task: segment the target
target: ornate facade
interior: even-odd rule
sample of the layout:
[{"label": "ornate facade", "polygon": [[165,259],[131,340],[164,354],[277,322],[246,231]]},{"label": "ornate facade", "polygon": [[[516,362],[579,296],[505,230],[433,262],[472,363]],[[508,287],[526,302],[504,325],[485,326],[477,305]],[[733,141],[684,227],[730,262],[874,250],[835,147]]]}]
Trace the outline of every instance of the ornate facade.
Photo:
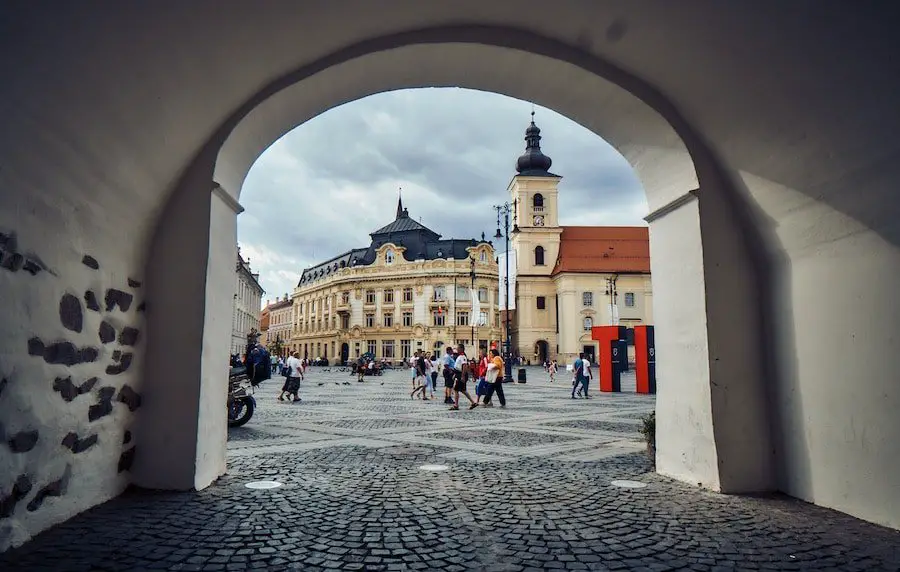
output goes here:
[{"label": "ornate facade", "polygon": [[590,333],[592,326],[616,324],[631,328],[635,325],[652,323],[652,292],[650,272],[649,233],[646,227],[563,226],[559,223],[558,186],[562,177],[549,171],[552,161],[540,148],[540,130],[533,121],[526,131],[526,151],[517,161],[517,173],[509,184],[510,199],[516,204],[515,231],[512,235],[511,249],[515,254],[515,311],[512,315],[511,333],[514,352],[528,360],[539,363],[549,358],[571,364],[581,351],[595,361],[599,351]]},{"label": "ornate facade", "polygon": [[259,283],[259,275],[251,271],[249,259],[243,260],[238,247],[236,254],[236,283],[233,306],[233,314],[231,344],[231,354],[244,354],[247,346],[248,336],[251,332],[258,333],[260,329],[260,323],[261,301],[264,290]]},{"label": "ornate facade", "polygon": [[369,247],[349,251],[304,271],[292,296],[292,324],[291,349],[310,359],[322,358],[337,363],[354,360],[367,353],[379,360],[400,361],[418,350],[442,352],[447,345],[461,343],[486,348],[501,338],[498,303],[498,269],[492,244],[484,240],[442,240],[438,234],[410,218],[407,210],[398,202],[396,218],[392,223],[372,233]]}]

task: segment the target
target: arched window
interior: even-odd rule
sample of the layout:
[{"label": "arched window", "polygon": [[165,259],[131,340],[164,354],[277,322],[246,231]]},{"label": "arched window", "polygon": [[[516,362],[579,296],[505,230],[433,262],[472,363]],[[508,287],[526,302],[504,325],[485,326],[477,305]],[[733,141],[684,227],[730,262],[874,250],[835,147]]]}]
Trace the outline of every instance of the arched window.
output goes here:
[{"label": "arched window", "polygon": [[544,248],[541,246],[537,246],[534,251],[535,259],[535,265],[539,266],[543,266],[545,264],[544,259]]},{"label": "arched window", "polygon": [[394,254],[393,250],[387,250],[385,257],[386,264],[391,265],[394,261]]},{"label": "arched window", "polygon": [[533,196],[533,207],[536,209],[542,209],[544,205],[544,199],[542,195],[543,194],[537,193]]},{"label": "arched window", "polygon": [[486,252],[484,251],[482,251],[480,255],[480,260],[482,263],[486,262]]},{"label": "arched window", "polygon": [[589,331],[591,330],[593,325],[593,321],[591,317],[585,317],[583,323],[583,327],[584,331]]}]

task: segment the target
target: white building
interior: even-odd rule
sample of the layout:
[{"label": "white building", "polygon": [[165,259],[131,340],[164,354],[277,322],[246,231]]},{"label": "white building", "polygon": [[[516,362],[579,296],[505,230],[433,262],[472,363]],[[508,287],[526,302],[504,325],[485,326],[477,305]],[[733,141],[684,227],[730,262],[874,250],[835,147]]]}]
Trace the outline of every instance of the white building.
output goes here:
[{"label": "white building", "polygon": [[260,331],[260,321],[261,301],[264,290],[258,282],[259,275],[251,272],[249,258],[245,262],[240,253],[240,249],[238,246],[236,254],[235,292],[234,296],[231,345],[230,354],[244,354],[246,347],[248,333]]}]

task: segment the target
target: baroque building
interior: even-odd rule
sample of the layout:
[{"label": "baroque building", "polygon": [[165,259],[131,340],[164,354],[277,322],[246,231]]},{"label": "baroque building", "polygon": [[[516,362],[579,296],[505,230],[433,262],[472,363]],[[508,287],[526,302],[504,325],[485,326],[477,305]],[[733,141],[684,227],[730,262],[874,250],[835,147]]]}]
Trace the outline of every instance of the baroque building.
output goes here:
[{"label": "baroque building", "polygon": [[290,339],[292,334],[292,301],[287,293],[283,298],[277,296],[275,302],[267,300],[262,312],[261,327],[262,335],[259,342],[266,346],[272,355],[286,356],[288,351]]},{"label": "baroque building", "polygon": [[236,285],[234,294],[231,345],[231,355],[245,353],[248,341],[248,335],[252,333],[258,334],[260,330],[261,301],[264,290],[259,283],[259,274],[251,271],[249,259],[244,260],[240,253],[240,248],[237,248],[236,257]]},{"label": "baroque building", "polygon": [[558,196],[561,177],[549,171],[553,160],[542,152],[540,145],[541,134],[533,119],[526,131],[526,151],[517,161],[517,172],[508,186],[511,201],[516,205],[513,231],[511,235],[511,254],[515,263],[515,275],[511,277],[512,292],[515,298],[511,299],[511,335],[514,352],[533,363],[556,359],[563,363],[572,363],[582,351],[595,363],[598,353],[597,343],[591,337],[591,326],[622,325],[628,327],[629,341],[633,345],[633,325],[652,324],[652,292],[650,270],[649,233],[647,227],[561,226],[559,220]]},{"label": "baroque building", "polygon": [[487,348],[501,339],[498,293],[498,269],[492,244],[484,240],[441,239],[440,235],[412,219],[399,199],[394,221],[370,234],[371,242],[368,247],[351,250],[304,270],[292,295],[292,322],[291,349],[310,359],[328,359],[330,364],[352,361],[367,353],[379,360],[400,361],[418,350],[442,353],[447,345],[463,343],[471,354],[473,347]]}]

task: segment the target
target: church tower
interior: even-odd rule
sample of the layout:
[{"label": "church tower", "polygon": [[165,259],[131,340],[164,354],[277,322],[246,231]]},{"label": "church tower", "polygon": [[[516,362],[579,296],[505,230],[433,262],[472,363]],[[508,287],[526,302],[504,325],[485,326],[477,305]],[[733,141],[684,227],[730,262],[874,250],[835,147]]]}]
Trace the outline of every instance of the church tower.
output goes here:
[{"label": "church tower", "polygon": [[516,172],[508,187],[511,201],[516,205],[515,227],[510,243],[516,257],[516,288],[515,293],[516,323],[512,333],[514,346],[523,357],[534,362],[555,358],[557,341],[556,291],[552,275],[559,254],[562,229],[559,225],[558,186],[562,177],[549,171],[552,164],[551,158],[543,153],[540,146],[541,136],[532,112],[532,120],[525,133],[526,148],[524,154],[517,159]]}]

